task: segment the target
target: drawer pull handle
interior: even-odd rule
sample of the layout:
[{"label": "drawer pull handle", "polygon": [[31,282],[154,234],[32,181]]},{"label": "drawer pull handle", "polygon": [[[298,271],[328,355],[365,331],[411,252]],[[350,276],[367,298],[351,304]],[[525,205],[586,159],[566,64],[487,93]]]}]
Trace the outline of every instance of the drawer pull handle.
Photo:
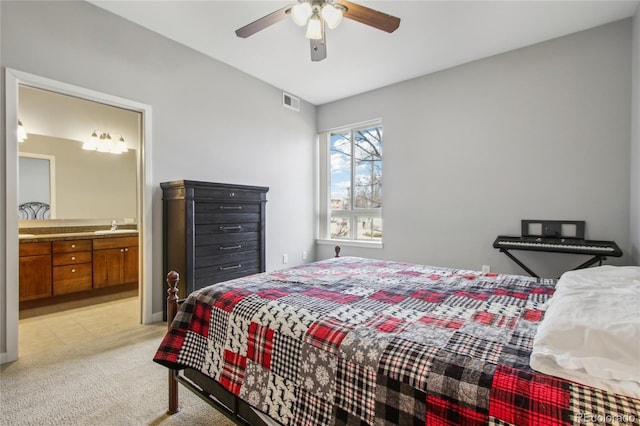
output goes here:
[{"label": "drawer pull handle", "polygon": [[219,229],[222,230],[241,230],[242,228],[242,226],[238,225],[236,226],[220,226]]},{"label": "drawer pull handle", "polygon": [[229,195],[229,197],[235,197],[236,194],[234,192],[230,192]]},{"label": "drawer pull handle", "polygon": [[75,273],[76,271],[76,269],[74,268],[70,270],[72,271],[70,272]]},{"label": "drawer pull handle", "polygon": [[219,250],[227,250],[238,249],[242,248],[242,245],[238,245],[234,246],[227,246],[229,247],[221,246],[220,245]]},{"label": "drawer pull handle", "polygon": [[128,252],[128,248],[125,248],[124,251],[127,252]]},{"label": "drawer pull handle", "polygon": [[220,206],[219,209],[222,210],[242,210],[242,206]]},{"label": "drawer pull handle", "polygon": [[71,260],[76,260],[76,257],[75,256],[71,256]]},{"label": "drawer pull handle", "polygon": [[242,267],[242,265],[240,264],[237,265],[225,267],[219,267],[219,270],[223,271],[227,270],[238,269]]},{"label": "drawer pull handle", "polygon": [[124,249],[120,249],[120,252],[124,252]]},{"label": "drawer pull handle", "polygon": [[71,244],[71,247],[74,248],[77,246],[75,244]]}]

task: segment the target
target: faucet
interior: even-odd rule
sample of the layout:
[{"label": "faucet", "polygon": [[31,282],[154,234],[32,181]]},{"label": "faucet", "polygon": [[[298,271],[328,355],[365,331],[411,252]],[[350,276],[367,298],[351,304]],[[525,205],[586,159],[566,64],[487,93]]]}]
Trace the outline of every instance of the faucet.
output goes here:
[{"label": "faucet", "polygon": [[111,225],[111,229],[109,230],[113,231],[117,230],[117,227],[116,220],[112,220]]}]

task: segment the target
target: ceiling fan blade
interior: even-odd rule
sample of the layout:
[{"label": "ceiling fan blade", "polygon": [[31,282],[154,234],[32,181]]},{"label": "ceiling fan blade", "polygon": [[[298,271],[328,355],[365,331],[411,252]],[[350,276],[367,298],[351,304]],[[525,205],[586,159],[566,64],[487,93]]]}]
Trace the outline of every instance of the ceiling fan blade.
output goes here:
[{"label": "ceiling fan blade", "polygon": [[335,3],[343,5],[347,9],[344,13],[344,17],[354,20],[363,24],[368,25],[386,32],[391,33],[399,27],[400,22],[400,18],[354,3],[344,0],[339,0]]},{"label": "ceiling fan blade", "polygon": [[238,37],[245,38],[250,36],[288,17],[289,11],[293,5],[289,5],[282,8],[252,22],[243,27],[236,30],[236,34]]},{"label": "ceiling fan blade", "polygon": [[327,57],[326,43],[325,38],[323,33],[323,39],[310,39],[311,60],[315,62],[323,60]]}]

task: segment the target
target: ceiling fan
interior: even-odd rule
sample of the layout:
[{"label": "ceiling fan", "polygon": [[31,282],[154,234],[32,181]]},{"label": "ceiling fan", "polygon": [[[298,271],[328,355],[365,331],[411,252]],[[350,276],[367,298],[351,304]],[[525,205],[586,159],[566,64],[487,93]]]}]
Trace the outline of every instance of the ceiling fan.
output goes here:
[{"label": "ceiling fan", "polygon": [[382,12],[344,0],[298,0],[297,4],[289,5],[273,12],[237,30],[236,35],[242,38],[248,37],[290,16],[296,24],[302,26],[307,25],[306,37],[310,39],[311,61],[320,61],[326,58],[325,24],[331,29],[335,28],[341,21],[343,16],[366,25],[391,33],[399,27],[400,19]]}]

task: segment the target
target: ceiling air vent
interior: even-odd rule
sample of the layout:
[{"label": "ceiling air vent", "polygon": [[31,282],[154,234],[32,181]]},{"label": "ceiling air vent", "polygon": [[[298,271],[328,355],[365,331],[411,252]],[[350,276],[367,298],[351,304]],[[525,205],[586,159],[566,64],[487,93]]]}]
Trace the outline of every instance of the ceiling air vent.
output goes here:
[{"label": "ceiling air vent", "polygon": [[283,106],[292,109],[296,111],[300,111],[300,102],[299,98],[296,97],[289,94],[285,92],[283,92]]}]

